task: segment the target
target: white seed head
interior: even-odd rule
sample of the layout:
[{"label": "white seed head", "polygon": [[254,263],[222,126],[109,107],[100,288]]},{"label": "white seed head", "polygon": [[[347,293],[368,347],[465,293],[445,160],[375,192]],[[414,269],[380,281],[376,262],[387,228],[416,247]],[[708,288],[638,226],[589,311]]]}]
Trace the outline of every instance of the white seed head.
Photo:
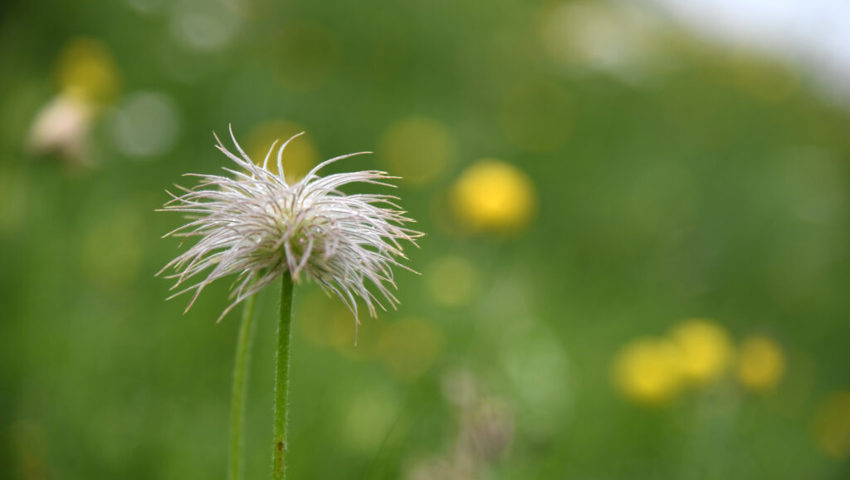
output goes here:
[{"label": "white seed head", "polygon": [[367,183],[392,187],[387,181],[398,178],[376,170],[341,173],[320,177],[318,171],[329,164],[364,152],[339,156],[320,163],[301,180],[291,185],[285,179],[283,165],[284,149],[297,135],[284,142],[276,151],[277,174],[268,169],[268,163],[277,143],[273,144],[261,165],[255,164],[238,144],[231,129],[230,133],[238,155],[229,151],[216,136],[217,148],[236,164],[237,168],[222,168],[232,176],[186,174],[199,178],[199,184],[191,189],[179,187],[183,195],[168,194],[173,198],[160,210],[184,213],[188,222],[165,236],[198,238],[196,243],[165,266],[159,274],[173,267],[176,282],[172,289],[179,289],[171,298],[187,292],[194,292],[186,310],[190,309],[204,287],[220,278],[236,274],[230,296],[232,301],[222,313],[219,320],[244,299],[254,294],[288,271],[296,283],[305,277],[314,281],[327,292],[337,295],[357,317],[357,298],[361,299],[372,317],[376,317],[376,308],[396,307],[398,300],[391,291],[396,289],[392,268],[396,266],[410,270],[399,261],[406,259],[401,243],[407,241],[415,245],[422,233],[403,226],[411,221],[396,203],[397,197],[379,194],[344,194],[339,188],[352,183]]}]

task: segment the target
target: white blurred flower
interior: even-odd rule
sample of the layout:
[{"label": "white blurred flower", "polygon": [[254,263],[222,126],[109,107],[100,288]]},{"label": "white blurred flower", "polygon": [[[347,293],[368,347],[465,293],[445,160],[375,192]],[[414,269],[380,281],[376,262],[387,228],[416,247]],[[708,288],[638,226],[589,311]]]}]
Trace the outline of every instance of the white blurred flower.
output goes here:
[{"label": "white blurred flower", "polygon": [[[277,142],[272,145],[261,165],[256,165],[238,144],[231,130],[231,137],[239,155],[229,152],[217,137],[217,148],[238,165],[238,169],[224,168],[232,177],[202,174],[187,174],[200,178],[200,184],[192,189],[180,188],[184,193],[167,202],[163,210],[185,213],[189,222],[165,236],[198,237],[198,242],[166,265],[161,272],[173,267],[176,288],[207,271],[205,278],[179,291],[170,298],[194,290],[188,310],[205,287],[217,279],[234,274],[238,276],[231,294],[232,302],[220,316],[219,321],[236,305],[288,271],[299,282],[302,273],[319,284],[325,291],[339,296],[357,318],[357,296],[365,303],[371,316],[376,316],[376,306],[386,310],[384,302],[394,308],[399,302],[389,288],[395,288],[392,266],[407,268],[398,261],[405,258],[400,241],[414,242],[422,233],[403,227],[411,221],[394,201],[397,197],[378,194],[344,194],[338,189],[352,183],[367,183],[393,187],[386,181],[396,179],[385,172],[372,170],[333,174],[322,178],[316,173],[327,165],[357,154],[339,156],[320,163],[301,180],[291,185],[285,179],[282,159],[285,147],[295,136],[283,143],[277,151],[277,174],[268,169],[268,162]],[[370,291],[366,284],[370,284],[378,293]]]},{"label": "white blurred flower", "polygon": [[469,480],[491,477],[486,473],[507,458],[513,442],[515,431],[515,419],[514,408],[505,400],[499,397],[485,394],[476,376],[467,370],[459,370],[445,375],[442,382],[443,394],[456,409],[459,421],[458,429],[451,449],[439,455],[419,460],[412,464],[406,475],[406,480]]},{"label": "white blurred flower", "polygon": [[459,448],[480,463],[492,463],[504,459],[510,450],[514,434],[514,411],[508,403],[496,397],[484,397],[474,407],[466,410],[462,418],[461,427],[459,435]]},{"label": "white blurred flower", "polygon": [[40,155],[50,153],[57,153],[67,162],[72,165],[80,165],[86,163],[88,158],[91,125],[94,118],[95,109],[92,105],[72,94],[64,93],[55,97],[39,111],[30,128],[27,141],[27,147],[32,153]]}]

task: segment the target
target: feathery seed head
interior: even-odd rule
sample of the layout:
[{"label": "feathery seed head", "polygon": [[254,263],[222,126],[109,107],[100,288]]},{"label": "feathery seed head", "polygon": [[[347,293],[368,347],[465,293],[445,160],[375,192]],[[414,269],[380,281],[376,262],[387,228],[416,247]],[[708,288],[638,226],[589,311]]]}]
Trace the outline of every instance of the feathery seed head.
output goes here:
[{"label": "feathery seed head", "polygon": [[[199,184],[191,189],[179,187],[183,195],[168,194],[173,198],[160,210],[184,213],[189,222],[164,236],[199,239],[194,245],[167,264],[160,272],[173,268],[175,273],[167,277],[177,279],[173,289],[183,287],[169,298],[194,291],[186,312],[205,287],[219,278],[236,274],[231,294],[231,303],[220,316],[219,321],[237,304],[260,290],[287,271],[297,283],[304,276],[340,298],[357,318],[357,297],[365,303],[371,316],[376,316],[376,306],[386,310],[386,304],[394,308],[399,302],[390,289],[396,289],[392,268],[399,267],[411,270],[399,261],[406,259],[402,249],[402,240],[416,245],[415,239],[424,235],[403,225],[413,222],[395,202],[397,197],[379,194],[344,194],[340,188],[353,182],[395,187],[387,181],[398,178],[376,170],[341,173],[320,177],[317,172],[329,164],[364,152],[339,156],[320,163],[301,180],[291,185],[284,177],[283,156],[286,147],[297,135],[284,142],[276,151],[277,173],[272,173],[267,167],[277,142],[272,145],[261,165],[255,164],[240,147],[231,129],[231,138],[238,154],[230,152],[216,136],[217,148],[236,164],[237,168],[223,168],[231,175],[186,174],[199,178]],[[194,281],[200,274],[204,279]]]}]

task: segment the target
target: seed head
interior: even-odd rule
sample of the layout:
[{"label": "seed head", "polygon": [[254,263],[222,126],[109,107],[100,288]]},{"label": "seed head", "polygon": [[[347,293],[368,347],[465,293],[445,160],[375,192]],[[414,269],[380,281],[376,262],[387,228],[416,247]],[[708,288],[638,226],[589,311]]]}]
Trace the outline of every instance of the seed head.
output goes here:
[{"label": "seed head", "polygon": [[231,175],[186,174],[200,179],[198,185],[190,189],[178,186],[183,195],[168,194],[173,198],[160,210],[184,213],[188,222],[163,237],[198,238],[194,245],[167,264],[159,274],[173,267],[174,290],[183,287],[169,298],[188,292],[194,292],[187,306],[188,311],[204,288],[219,278],[236,275],[230,295],[232,301],[219,317],[219,321],[240,302],[257,292],[288,271],[296,283],[305,278],[315,281],[325,292],[337,295],[357,317],[357,297],[365,304],[371,316],[376,317],[376,308],[396,307],[399,302],[392,292],[396,287],[392,267],[410,269],[399,262],[406,259],[402,249],[403,240],[416,245],[415,239],[424,234],[404,227],[412,221],[396,203],[397,197],[379,194],[345,194],[339,189],[353,182],[395,187],[387,181],[398,178],[376,170],[341,173],[320,177],[318,171],[330,164],[364,152],[339,156],[320,163],[301,180],[290,185],[284,177],[283,158],[285,148],[298,134],[283,143],[276,151],[277,173],[268,170],[268,162],[278,142],[273,143],[261,165],[255,164],[238,144],[231,129],[230,134],[238,155],[228,150],[216,135],[217,148],[236,164],[236,168],[222,168]]}]

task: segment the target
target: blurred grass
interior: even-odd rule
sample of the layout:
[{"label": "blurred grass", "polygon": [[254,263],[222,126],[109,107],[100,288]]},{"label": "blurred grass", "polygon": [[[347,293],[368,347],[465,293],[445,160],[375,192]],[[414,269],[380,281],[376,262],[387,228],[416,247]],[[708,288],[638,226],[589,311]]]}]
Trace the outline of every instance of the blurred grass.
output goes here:
[{"label": "blurred grass", "polygon": [[[471,371],[482,394],[511,404],[516,420],[510,454],[478,471],[479,478],[843,478],[847,475],[850,428],[836,392],[847,391],[848,269],[848,115],[811,91],[804,74],[744,53],[705,47],[667,24],[640,31],[651,50],[635,66],[593,62],[597,53],[552,55],[539,33],[554,4],[538,2],[234,2],[51,2],[6,1],[0,8],[0,439],[0,478],[224,478],[229,386],[237,324],[235,314],[216,326],[228,285],[212,285],[184,317],[184,300],[164,301],[169,283],[152,275],[178,251],[176,242],[158,239],[181,220],[154,212],[183,172],[215,172],[225,161],[212,147],[211,129],[223,134],[231,121],[240,140],[272,122],[291,122],[306,130],[319,158],[373,148],[376,154],[345,161],[344,169],[406,167],[395,148],[417,149],[416,140],[387,140],[413,117],[430,122],[420,137],[445,159],[399,189],[404,205],[428,235],[410,261],[425,277],[399,272],[401,309],[360,326],[361,347],[353,348],[354,322],[310,285],[296,290],[290,471],[293,478],[406,479],[419,463],[454,455],[464,417],[444,393],[451,372]],[[636,404],[615,389],[610,375],[617,351],[634,338],[663,335],[684,318],[709,317],[737,344],[752,334],[766,334],[782,347],[788,368],[776,389],[750,394],[729,371],[711,384],[683,392],[655,408]],[[82,37],[95,39],[110,51],[120,81],[116,98],[91,124],[91,169],[68,168],[62,154],[33,155],[24,147],[37,111],[61,91],[55,76],[57,56],[71,40]],[[462,172],[481,158],[499,158],[529,175],[540,207],[524,231],[468,231],[454,214],[451,191]],[[269,461],[273,295],[265,291],[258,300],[259,326],[248,403],[248,479],[265,476]],[[129,117],[133,141],[151,140],[160,150],[144,157],[127,153],[116,126],[129,98],[140,92],[155,92],[177,124],[174,144],[157,137],[156,119]],[[442,302],[427,278],[450,256],[469,262],[473,284],[465,298]],[[617,8],[600,11],[617,23]]]}]

